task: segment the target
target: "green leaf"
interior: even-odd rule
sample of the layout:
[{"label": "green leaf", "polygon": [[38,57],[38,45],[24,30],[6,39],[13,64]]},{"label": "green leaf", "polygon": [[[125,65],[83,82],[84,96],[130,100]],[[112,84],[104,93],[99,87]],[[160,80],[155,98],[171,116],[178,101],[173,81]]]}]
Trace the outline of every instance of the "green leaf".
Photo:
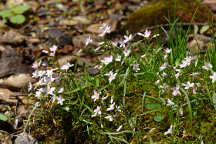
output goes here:
[{"label": "green leaf", "polygon": [[9,19],[3,18],[3,20],[2,20],[4,24],[6,24],[8,20]]},{"label": "green leaf", "polygon": [[200,29],[200,34],[202,34],[207,31],[210,27],[209,25],[205,25],[201,27],[203,28]]},{"label": "green leaf", "polygon": [[161,104],[157,103],[147,103],[146,105],[145,103],[145,108],[149,110],[161,110]]},{"label": "green leaf", "polygon": [[194,25],[194,34],[196,35],[197,34],[199,29],[197,25]]},{"label": "green leaf", "polygon": [[177,58],[175,62],[175,64],[176,66],[180,64],[181,60],[180,58]]},{"label": "green leaf", "polygon": [[25,22],[26,18],[22,15],[15,15],[17,16],[13,16],[9,18],[10,22],[14,24],[23,24]]},{"label": "green leaf", "polygon": [[7,116],[4,114],[0,113],[0,120],[5,121],[7,121],[9,119],[8,116]]},{"label": "green leaf", "polygon": [[8,17],[13,16],[13,15],[12,11],[11,11],[7,9],[8,10],[4,10],[0,11],[0,16],[5,17],[3,18]]},{"label": "green leaf", "polygon": [[214,105],[215,111],[216,109],[216,93],[214,93],[212,97],[213,107]]},{"label": "green leaf", "polygon": [[31,7],[27,5],[18,5],[18,6],[11,8],[11,11],[15,13],[16,14],[22,14],[30,9]]},{"label": "green leaf", "polygon": [[154,120],[157,122],[161,122],[164,118],[164,115],[162,114],[158,114],[154,116]]}]

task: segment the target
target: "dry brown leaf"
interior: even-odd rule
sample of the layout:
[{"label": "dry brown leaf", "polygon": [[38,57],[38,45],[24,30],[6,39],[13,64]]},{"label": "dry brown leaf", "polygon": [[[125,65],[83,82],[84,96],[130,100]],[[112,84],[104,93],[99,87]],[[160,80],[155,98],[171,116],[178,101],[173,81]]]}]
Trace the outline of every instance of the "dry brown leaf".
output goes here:
[{"label": "dry brown leaf", "polygon": [[216,1],[214,0],[205,0],[201,3],[203,4],[210,8],[212,11],[216,11]]},{"label": "dry brown leaf", "polygon": [[12,135],[11,135],[8,133],[4,131],[0,131],[0,143],[5,144],[12,144]]},{"label": "dry brown leaf", "polygon": [[190,37],[194,38],[186,44],[188,45],[186,46],[190,53],[190,54],[194,55],[195,54],[199,54],[201,51],[201,53],[205,51],[211,41],[211,38],[203,35],[195,34],[197,35],[190,35]]},{"label": "dry brown leaf", "polygon": [[111,27],[110,32],[114,32],[116,30],[118,21],[117,19],[108,19],[100,23],[94,24],[93,24],[86,28],[88,29],[85,29],[89,32],[93,33],[100,34],[104,31],[103,30],[99,28],[104,24],[106,24],[110,26]]},{"label": "dry brown leaf", "polygon": [[9,90],[4,88],[0,88],[0,100],[8,103],[16,104],[18,100],[17,101],[16,97],[13,96],[16,94],[13,94],[15,93]]},{"label": "dry brown leaf", "polygon": [[16,117],[26,117],[30,110],[31,109],[26,109],[28,108],[24,105],[19,105],[17,108],[17,113]]},{"label": "dry brown leaf", "polygon": [[4,85],[13,87],[20,88],[27,86],[29,82],[33,81],[33,79],[30,74],[15,74],[17,75],[12,75],[6,78],[4,78],[0,79],[0,85]]},{"label": "dry brown leaf", "polygon": [[11,8],[17,5],[25,3],[24,2],[24,0],[7,0],[6,6],[9,8]]},{"label": "dry brown leaf", "polygon": [[3,43],[19,43],[23,42],[26,38],[25,36],[19,33],[14,30],[9,30],[9,31],[4,33],[4,34],[0,36],[0,42]]},{"label": "dry brown leaf", "polygon": [[91,34],[84,34],[82,35],[74,36],[73,39],[73,45],[77,47],[81,47],[86,45],[85,44],[86,39],[88,39],[90,37],[93,41],[93,42],[89,44],[97,45],[100,40],[101,42],[101,38],[95,35]]},{"label": "dry brown leaf", "polygon": [[76,59],[76,56],[71,55],[68,55],[64,56],[58,59],[57,61],[60,67],[68,62],[69,62]]},{"label": "dry brown leaf", "polygon": [[88,19],[86,18],[88,17],[82,16],[77,16],[75,17],[74,17],[70,19],[65,19],[60,21],[60,24],[63,25],[67,25],[72,26],[70,25],[84,24],[90,24],[91,21]]}]

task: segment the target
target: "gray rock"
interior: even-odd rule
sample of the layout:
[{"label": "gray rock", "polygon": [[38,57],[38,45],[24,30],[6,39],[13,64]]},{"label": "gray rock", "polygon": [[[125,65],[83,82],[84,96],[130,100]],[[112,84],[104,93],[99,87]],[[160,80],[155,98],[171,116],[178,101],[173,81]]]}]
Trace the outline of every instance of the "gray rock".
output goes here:
[{"label": "gray rock", "polygon": [[13,74],[26,73],[32,72],[31,71],[31,67],[23,63],[23,61],[24,61],[22,56],[16,52],[17,51],[11,48],[7,48],[3,51],[0,51],[0,68],[1,66],[0,73],[0,78],[9,76]]},{"label": "gray rock", "polygon": [[31,136],[24,132],[22,134],[21,132],[18,136],[17,134],[17,137],[14,142],[14,144],[37,144],[38,143],[37,140],[36,140]]}]

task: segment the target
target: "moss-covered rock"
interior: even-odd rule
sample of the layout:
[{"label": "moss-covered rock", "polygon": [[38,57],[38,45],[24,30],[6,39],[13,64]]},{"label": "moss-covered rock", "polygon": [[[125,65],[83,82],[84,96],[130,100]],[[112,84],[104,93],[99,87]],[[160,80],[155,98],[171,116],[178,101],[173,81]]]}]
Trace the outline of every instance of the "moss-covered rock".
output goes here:
[{"label": "moss-covered rock", "polygon": [[158,1],[154,1],[147,4],[143,7],[128,15],[128,21],[125,28],[131,32],[135,32],[139,31],[144,28],[149,27],[156,25],[170,23],[168,22],[172,22],[178,18],[178,22],[186,23],[203,22],[213,22],[216,20],[213,16],[213,14],[210,9],[203,5],[199,2],[195,0],[160,0]]}]

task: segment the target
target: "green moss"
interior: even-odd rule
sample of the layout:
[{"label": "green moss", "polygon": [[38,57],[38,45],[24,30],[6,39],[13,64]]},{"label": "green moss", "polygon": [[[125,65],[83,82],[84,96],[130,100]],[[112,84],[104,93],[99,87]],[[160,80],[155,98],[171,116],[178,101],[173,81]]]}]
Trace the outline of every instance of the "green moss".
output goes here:
[{"label": "green moss", "polygon": [[211,11],[205,6],[194,0],[161,0],[157,1],[151,2],[150,3],[139,9],[128,16],[128,21],[125,28],[131,32],[135,32],[139,31],[144,28],[156,25],[161,24],[169,23],[167,19],[172,22],[178,18],[178,22],[187,22],[185,23],[194,22],[210,22],[215,21],[215,20]]}]

